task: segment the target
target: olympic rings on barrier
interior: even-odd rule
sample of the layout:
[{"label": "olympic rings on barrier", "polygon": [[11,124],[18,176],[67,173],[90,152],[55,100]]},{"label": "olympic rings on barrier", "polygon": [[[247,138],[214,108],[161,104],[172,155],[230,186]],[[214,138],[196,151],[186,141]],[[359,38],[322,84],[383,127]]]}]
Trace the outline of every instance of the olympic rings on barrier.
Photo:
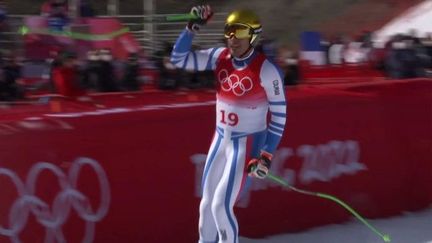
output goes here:
[{"label": "olympic rings on barrier", "polygon": [[221,84],[222,91],[223,90],[227,92],[231,91],[237,96],[242,96],[253,88],[253,83],[251,78],[247,76],[242,78],[242,79],[237,75],[236,74],[232,74],[228,75],[228,71],[226,69],[222,69],[218,74],[218,79]]},{"label": "olympic rings on barrier", "polygon": [[[9,228],[0,225],[0,235],[6,236],[14,243],[21,242],[19,235],[26,226],[29,216],[32,215],[36,218],[37,222],[45,228],[45,242],[67,242],[62,231],[62,227],[68,219],[72,208],[80,218],[85,221],[85,232],[82,242],[88,243],[93,242],[95,230],[95,223],[100,221],[108,214],[111,198],[109,182],[106,173],[100,164],[96,161],[89,158],[79,158],[73,162],[67,175],[56,165],[50,163],[42,162],[36,164],[30,169],[25,182],[21,181],[18,175],[14,172],[8,169],[0,168],[0,176],[8,178],[14,184],[17,191],[18,197],[13,203],[9,212]],[[79,191],[77,187],[79,176],[83,166],[90,166],[96,174],[99,183],[100,191],[100,203],[96,211],[92,207],[88,197]],[[37,182],[40,175],[43,171],[48,171],[56,176],[61,190],[55,197],[51,205],[35,195]]]}]

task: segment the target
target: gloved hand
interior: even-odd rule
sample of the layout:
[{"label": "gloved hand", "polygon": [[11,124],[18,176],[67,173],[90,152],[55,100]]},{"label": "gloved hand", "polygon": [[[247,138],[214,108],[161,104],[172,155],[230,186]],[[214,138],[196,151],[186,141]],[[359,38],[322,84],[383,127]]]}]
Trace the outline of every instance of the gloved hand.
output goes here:
[{"label": "gloved hand", "polygon": [[271,164],[272,154],[268,153],[269,152],[262,151],[260,156],[259,158],[255,158],[250,160],[247,166],[247,170],[250,176],[256,177],[257,178],[262,179],[266,178],[267,175],[269,171]]},{"label": "gloved hand", "polygon": [[189,21],[187,28],[191,31],[195,32],[199,31],[200,27],[206,24],[210,19],[213,15],[213,11],[212,11],[210,6],[208,5],[203,5],[199,6],[195,6],[191,9],[190,13],[196,16],[197,16],[197,18]]}]

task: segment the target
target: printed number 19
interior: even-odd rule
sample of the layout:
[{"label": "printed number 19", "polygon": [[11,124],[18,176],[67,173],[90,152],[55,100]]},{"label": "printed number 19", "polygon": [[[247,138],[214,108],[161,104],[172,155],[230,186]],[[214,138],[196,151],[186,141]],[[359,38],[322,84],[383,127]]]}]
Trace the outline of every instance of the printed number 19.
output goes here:
[{"label": "printed number 19", "polygon": [[[223,124],[228,124],[230,126],[236,126],[238,124],[239,120],[238,115],[235,113],[228,113],[228,114],[226,117],[225,110],[220,110],[221,114],[221,121],[219,121]],[[228,123],[226,120],[227,117]]]}]

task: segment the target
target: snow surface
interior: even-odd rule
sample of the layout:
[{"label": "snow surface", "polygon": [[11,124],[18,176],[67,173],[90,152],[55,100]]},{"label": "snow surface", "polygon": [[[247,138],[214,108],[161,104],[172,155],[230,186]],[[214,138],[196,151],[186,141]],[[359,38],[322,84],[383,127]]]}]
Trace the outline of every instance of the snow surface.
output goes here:
[{"label": "snow surface", "polygon": [[[240,238],[240,243],[382,243],[384,241],[360,222],[353,219],[345,224],[330,225],[315,228],[299,233],[279,235],[272,236],[265,239],[256,239]],[[432,207],[422,211],[416,212],[408,212],[396,217],[368,220],[373,226],[383,233],[391,236],[391,243],[432,243]]]}]

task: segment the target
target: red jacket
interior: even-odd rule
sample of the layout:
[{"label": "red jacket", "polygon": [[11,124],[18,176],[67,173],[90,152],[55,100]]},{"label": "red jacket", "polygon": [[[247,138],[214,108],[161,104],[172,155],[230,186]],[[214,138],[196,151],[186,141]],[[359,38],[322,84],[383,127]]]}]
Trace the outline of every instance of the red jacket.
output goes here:
[{"label": "red jacket", "polygon": [[79,96],[84,94],[84,91],[79,88],[77,76],[78,77],[76,69],[72,67],[58,67],[53,69],[53,81],[56,89],[58,93],[67,97],[74,97]]}]

